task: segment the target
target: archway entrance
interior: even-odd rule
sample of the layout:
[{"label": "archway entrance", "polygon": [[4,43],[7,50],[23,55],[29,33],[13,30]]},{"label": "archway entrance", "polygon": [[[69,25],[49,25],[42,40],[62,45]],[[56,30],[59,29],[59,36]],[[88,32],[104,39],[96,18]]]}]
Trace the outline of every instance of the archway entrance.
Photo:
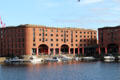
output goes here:
[{"label": "archway entrance", "polygon": [[41,54],[47,55],[48,53],[48,46],[44,44],[43,44],[39,46],[38,49],[38,53]]},{"label": "archway entrance", "polygon": [[69,46],[65,44],[61,46],[61,52],[64,54],[68,54],[69,52]]},{"label": "archway entrance", "polygon": [[118,45],[116,44],[109,44],[108,47],[108,53],[115,54],[119,53],[118,52]]}]

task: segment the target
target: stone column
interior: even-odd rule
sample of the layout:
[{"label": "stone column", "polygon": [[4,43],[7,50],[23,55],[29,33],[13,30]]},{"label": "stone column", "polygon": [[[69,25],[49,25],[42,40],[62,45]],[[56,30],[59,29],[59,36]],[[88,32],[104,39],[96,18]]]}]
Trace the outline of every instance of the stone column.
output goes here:
[{"label": "stone column", "polygon": [[69,47],[69,56],[71,54],[70,49]]},{"label": "stone column", "polygon": [[48,55],[50,55],[50,48],[48,48]]},{"label": "stone column", "polygon": [[61,48],[59,48],[59,56],[61,53]]},{"label": "stone column", "polygon": [[105,48],[105,54],[107,54],[107,48]]},{"label": "stone column", "polygon": [[38,48],[36,48],[36,56],[38,56]]},{"label": "stone column", "polygon": [[99,56],[101,54],[101,50],[99,46],[98,50],[99,52]]},{"label": "stone column", "polygon": [[55,57],[55,47],[53,50],[53,54]]}]

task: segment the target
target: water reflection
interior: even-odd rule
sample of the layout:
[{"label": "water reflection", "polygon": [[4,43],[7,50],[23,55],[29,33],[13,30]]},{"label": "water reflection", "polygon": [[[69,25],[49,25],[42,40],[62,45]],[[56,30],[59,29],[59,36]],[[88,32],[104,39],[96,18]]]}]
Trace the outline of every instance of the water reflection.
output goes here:
[{"label": "water reflection", "polygon": [[68,62],[63,62],[55,63],[57,62],[52,63],[36,64],[13,64],[15,65],[11,64],[9,65],[7,64],[1,64],[0,67],[0,80],[120,80],[120,63],[110,63],[94,62],[81,62],[75,61],[72,61]]}]

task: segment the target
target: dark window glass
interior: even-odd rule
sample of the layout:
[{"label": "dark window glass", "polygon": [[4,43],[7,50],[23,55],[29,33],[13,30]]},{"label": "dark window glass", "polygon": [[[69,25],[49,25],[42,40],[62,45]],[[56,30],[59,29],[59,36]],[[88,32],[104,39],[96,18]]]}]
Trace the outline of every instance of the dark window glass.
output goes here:
[{"label": "dark window glass", "polygon": [[76,46],[78,46],[77,43]]},{"label": "dark window glass", "polygon": [[50,40],[53,41],[53,39]]},{"label": "dark window glass", "polygon": [[82,46],[82,44],[79,45]]},{"label": "dark window glass", "polygon": [[70,45],[73,46],[73,44]]},{"label": "dark window glass", "polygon": [[53,34],[50,35],[53,36]]},{"label": "dark window glass", "polygon": [[56,34],[56,37],[58,37],[58,34]]},{"label": "dark window glass", "polygon": [[50,45],[53,46],[53,44]]},{"label": "dark window glass", "polygon": [[76,42],[78,41],[77,39]]},{"label": "dark window glass", "polygon": [[58,46],[58,44],[55,45]]},{"label": "dark window glass", "polygon": [[41,39],[38,40],[41,41]]},{"label": "dark window glass", "polygon": [[55,40],[58,41],[58,39]]},{"label": "dark window glass", "polygon": [[36,46],[35,42],[33,45],[34,46]]},{"label": "dark window glass", "polygon": [[80,39],[80,42],[82,42],[82,39]]}]

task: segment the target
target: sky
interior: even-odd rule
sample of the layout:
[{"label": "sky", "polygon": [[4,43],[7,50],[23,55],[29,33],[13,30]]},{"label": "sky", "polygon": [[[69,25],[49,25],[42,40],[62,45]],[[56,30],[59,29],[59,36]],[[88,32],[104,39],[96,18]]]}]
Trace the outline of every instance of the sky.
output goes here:
[{"label": "sky", "polygon": [[16,26],[22,24],[30,24],[43,25],[53,27],[67,27],[80,28],[93,29],[97,29],[101,27],[112,26],[116,26],[120,25],[120,0],[82,0],[79,2],[76,0],[0,0],[0,15],[1,17],[3,22],[6,23],[6,26]]}]

